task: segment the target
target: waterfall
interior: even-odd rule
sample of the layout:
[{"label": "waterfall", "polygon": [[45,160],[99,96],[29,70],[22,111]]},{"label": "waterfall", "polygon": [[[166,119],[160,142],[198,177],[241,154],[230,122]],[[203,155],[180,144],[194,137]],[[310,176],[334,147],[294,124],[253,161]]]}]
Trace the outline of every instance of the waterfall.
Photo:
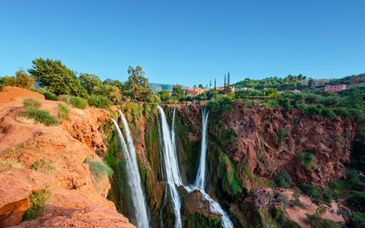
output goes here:
[{"label": "waterfall", "polygon": [[160,137],[162,137],[162,155],[163,159],[165,176],[168,187],[168,191],[173,205],[173,209],[175,214],[175,227],[178,228],[182,227],[181,216],[181,200],[178,192],[177,187],[183,185],[182,179],[180,174],[177,157],[176,151],[175,140],[175,111],[174,109],[171,131],[167,122],[166,116],[162,108],[159,105],[158,109],[160,114]]},{"label": "waterfall", "polygon": [[134,219],[138,228],[145,228],[150,226],[148,217],[147,212],[147,207],[146,202],[142,188],[141,180],[139,171],[137,163],[136,154],[131,134],[129,128],[128,124],[122,112],[119,111],[122,121],[124,131],[125,135],[125,139],[122,132],[119,127],[117,122],[113,118],[112,120],[118,133],[121,142],[125,157],[125,161],[127,178],[127,183],[131,193],[133,209],[134,209]]},{"label": "waterfall", "polygon": [[209,112],[204,108],[202,111],[202,131],[201,152],[199,166],[197,176],[194,185],[190,191],[194,189],[199,189],[202,194],[203,198],[209,202],[211,212],[221,214],[222,216],[222,226],[226,228],[230,228],[234,226],[233,225],[229,218],[228,214],[224,211],[218,203],[205,192],[205,185],[206,167],[206,163],[207,143],[208,121]]},{"label": "waterfall", "polygon": [[201,146],[201,150],[199,166],[198,172],[196,178],[194,185],[198,188],[201,189],[205,189],[206,163],[207,140],[207,132],[208,120],[209,112],[204,108],[202,111],[202,121]]},{"label": "waterfall", "polygon": [[212,213],[222,214],[222,227],[227,228],[233,228],[233,224],[230,220],[228,215],[214,199],[208,195],[205,191],[206,156],[207,146],[208,114],[209,114],[207,110],[203,109],[202,126],[202,132],[201,153],[198,172],[194,185],[190,186],[185,186],[182,180],[178,164],[175,141],[175,119],[176,111],[174,108],[171,130],[169,128],[164,111],[159,105],[158,109],[160,114],[160,128],[159,133],[162,138],[161,142],[162,146],[162,155],[164,163],[164,170],[169,193],[171,197],[174,211],[176,219],[175,223],[175,227],[182,227],[181,216],[181,200],[176,186],[183,186],[189,193],[195,190],[199,190],[202,194],[203,198],[210,204],[210,209]]}]

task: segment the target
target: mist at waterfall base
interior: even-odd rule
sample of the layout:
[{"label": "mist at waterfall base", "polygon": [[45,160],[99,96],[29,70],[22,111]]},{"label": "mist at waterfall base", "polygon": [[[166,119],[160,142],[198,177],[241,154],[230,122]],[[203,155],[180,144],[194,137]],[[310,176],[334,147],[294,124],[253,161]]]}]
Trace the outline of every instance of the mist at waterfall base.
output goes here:
[{"label": "mist at waterfall base", "polygon": [[176,110],[174,109],[171,129],[170,131],[164,111],[159,105],[158,109],[160,114],[160,129],[159,133],[162,138],[162,151],[164,168],[166,181],[168,185],[169,192],[172,202],[175,215],[175,227],[182,227],[181,218],[181,200],[176,186],[183,186],[189,193],[195,190],[199,190],[202,194],[203,198],[209,203],[211,212],[221,214],[222,218],[221,223],[222,227],[229,228],[234,227],[227,214],[216,201],[205,192],[206,161],[208,120],[209,112],[205,109],[202,110],[202,132],[201,153],[198,172],[194,185],[189,186],[183,184],[183,183],[179,169],[175,141],[175,120]]},{"label": "mist at waterfall base", "polygon": [[136,157],[135,149],[134,145],[128,124],[125,118],[123,113],[119,111],[121,118],[123,126],[125,138],[116,120],[112,119],[113,122],[117,131],[122,148],[125,157],[125,161],[127,181],[132,200],[134,218],[135,225],[139,228],[145,228],[150,227],[148,216],[146,200],[142,189],[142,185]]}]

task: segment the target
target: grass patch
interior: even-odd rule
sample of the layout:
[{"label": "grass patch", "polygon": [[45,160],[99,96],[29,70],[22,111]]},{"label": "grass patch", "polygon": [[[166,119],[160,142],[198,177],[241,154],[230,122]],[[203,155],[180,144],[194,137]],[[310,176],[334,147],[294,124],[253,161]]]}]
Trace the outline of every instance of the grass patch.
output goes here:
[{"label": "grass patch", "polygon": [[54,166],[53,168],[49,163],[50,163],[48,160],[40,159],[32,163],[31,168],[36,171],[42,170],[48,173],[49,173],[54,170]]},{"label": "grass patch", "polygon": [[23,217],[23,220],[33,220],[37,218],[42,211],[46,204],[46,203],[50,196],[50,191],[46,189],[42,189],[44,190],[37,191],[32,193],[30,196],[31,207],[26,211]]},{"label": "grass patch", "polygon": [[21,113],[21,116],[31,119],[35,120],[36,122],[41,123],[47,126],[56,125],[58,122],[58,120],[47,111],[38,109],[36,108],[30,107],[25,109],[25,111]]},{"label": "grass patch", "polygon": [[88,104],[88,101],[87,100],[80,97],[71,97],[69,101],[72,106],[76,108],[83,109],[87,108]]},{"label": "grass patch", "polygon": [[67,106],[63,104],[59,104],[57,108],[57,114],[58,118],[63,119],[68,117],[69,111],[68,107]]},{"label": "grass patch", "polygon": [[41,105],[41,101],[31,98],[24,98],[23,103],[24,107],[27,108],[31,107],[35,108],[39,108]]},{"label": "grass patch", "polygon": [[86,160],[85,163],[87,163],[92,174],[97,180],[104,177],[106,175],[110,177],[112,177],[114,173],[113,169],[103,162],[98,161],[94,160]]}]

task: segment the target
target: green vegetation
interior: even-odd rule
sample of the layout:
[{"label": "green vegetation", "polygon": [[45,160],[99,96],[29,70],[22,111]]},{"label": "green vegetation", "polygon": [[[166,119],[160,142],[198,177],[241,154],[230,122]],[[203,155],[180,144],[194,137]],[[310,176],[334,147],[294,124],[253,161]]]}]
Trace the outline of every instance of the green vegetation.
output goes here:
[{"label": "green vegetation", "polygon": [[111,169],[108,165],[103,162],[102,162],[95,160],[89,160],[89,159],[84,162],[89,165],[90,171],[91,171],[93,175],[97,180],[106,176],[112,177],[114,173],[113,169]]},{"label": "green vegetation", "polygon": [[289,187],[291,186],[292,182],[292,180],[290,176],[286,171],[283,170],[275,172],[274,177],[274,182],[275,186],[288,188]]},{"label": "green vegetation", "polygon": [[32,61],[33,65],[28,71],[42,86],[48,88],[49,92],[53,93],[57,95],[63,94],[67,94],[86,98],[88,96],[86,91],[84,87],[82,87],[79,80],[76,76],[75,72],[69,69],[58,60],[46,59],[40,58]]},{"label": "green vegetation", "polygon": [[35,121],[46,125],[46,126],[55,125],[58,123],[57,119],[54,117],[47,111],[31,107],[27,108],[21,114],[21,116],[23,116],[27,118],[35,120]]},{"label": "green vegetation", "polygon": [[101,95],[93,95],[95,96],[91,96],[88,101],[90,105],[94,106],[98,108],[108,108],[111,104],[110,100],[106,97]]},{"label": "green vegetation", "polygon": [[321,228],[341,228],[342,226],[342,225],[333,221],[321,218],[319,215],[315,214],[313,215],[307,215],[308,220],[312,227]]},{"label": "green vegetation", "polygon": [[68,107],[67,106],[63,104],[59,104],[57,107],[57,115],[59,119],[63,119],[68,117],[69,111]]},{"label": "green vegetation", "polygon": [[284,140],[284,138],[287,133],[287,129],[286,128],[282,128],[282,126],[279,130],[279,132],[278,136],[275,137],[275,142],[278,148],[280,148]]},{"label": "green vegetation", "polygon": [[38,108],[41,106],[41,102],[42,101],[31,98],[24,98],[23,103],[24,107],[27,108]]},{"label": "green vegetation", "polygon": [[55,94],[48,91],[46,91],[42,94],[45,96],[45,99],[50,100],[56,101],[57,99],[57,95],[55,95]]},{"label": "green vegetation", "polygon": [[27,210],[23,216],[23,220],[33,220],[37,218],[42,211],[45,206],[47,201],[50,196],[50,191],[46,189],[45,189],[38,191],[34,192],[30,195],[30,199],[31,207]]},{"label": "green vegetation", "polygon": [[234,164],[227,155],[222,153],[219,160],[219,164],[218,168],[219,170],[220,176],[223,176],[223,189],[229,193],[233,194],[234,195],[240,193],[242,193],[242,185],[239,179],[237,178],[235,170],[235,166]]},{"label": "green vegetation", "polygon": [[280,90],[293,90],[297,89],[301,90],[304,89],[308,87],[307,82],[307,77],[300,74],[300,75],[296,76],[290,75],[284,78],[272,77],[260,80],[254,80],[247,78],[242,81],[238,82],[233,85],[237,88],[241,88],[258,89],[256,90],[274,88]]},{"label": "green vegetation", "polygon": [[17,71],[15,77],[8,76],[0,78],[0,89],[5,86],[15,86],[27,89],[32,89],[33,85],[34,85],[35,79],[27,74],[26,72],[22,71]]},{"label": "green vegetation", "polygon": [[70,103],[73,107],[81,109],[84,109],[88,107],[88,102],[87,100],[80,97],[71,97],[70,99]]},{"label": "green vegetation", "polygon": [[290,219],[289,219],[287,214],[284,209],[283,209],[279,207],[274,207],[269,210],[269,211],[272,217],[280,226],[280,227],[287,228],[299,228],[300,226],[294,222]]},{"label": "green vegetation", "polygon": [[350,227],[358,228],[362,228],[365,227],[365,213],[358,212],[354,212],[351,218],[350,225]]},{"label": "green vegetation", "polygon": [[305,193],[311,197],[315,199],[320,199],[321,197],[321,191],[315,187],[309,184],[304,184],[303,186],[302,184],[302,189],[304,192]]}]

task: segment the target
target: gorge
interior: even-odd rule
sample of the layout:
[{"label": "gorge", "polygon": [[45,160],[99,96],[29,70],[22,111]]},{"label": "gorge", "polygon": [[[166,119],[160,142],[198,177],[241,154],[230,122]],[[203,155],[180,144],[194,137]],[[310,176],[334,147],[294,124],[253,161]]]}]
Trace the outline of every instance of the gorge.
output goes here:
[{"label": "gorge", "polygon": [[[40,215],[33,220],[19,223],[25,227],[51,224],[58,220],[65,224],[81,224],[80,220],[75,219],[82,209],[93,215],[104,211],[98,222],[104,221],[117,227],[127,227],[133,224],[138,227],[258,227],[270,224],[275,227],[310,227],[306,214],[315,214],[328,204],[324,200],[329,187],[334,188],[333,182],[347,177],[346,168],[351,161],[351,145],[357,133],[358,123],[353,117],[336,117],[336,122],[326,117],[308,115],[299,110],[287,110],[250,106],[245,102],[236,101],[223,109],[213,107],[209,104],[184,104],[160,105],[128,102],[107,110],[90,107],[84,110],[72,108],[68,118],[55,127],[30,123],[16,117],[22,109],[22,102],[10,103],[1,108],[2,137],[6,137],[1,146],[1,156],[0,179],[10,184],[9,170],[30,174],[37,178],[41,175],[42,183],[37,179],[35,188],[27,190],[21,200],[28,200],[27,195],[48,188],[51,195]],[[9,189],[2,187],[3,210],[11,210],[3,217],[2,224],[10,224],[16,214],[24,214],[24,209],[6,209],[15,203],[10,197]],[[320,218],[344,223],[344,217],[328,210]],[[63,102],[42,100],[42,107],[52,112]],[[285,171],[292,182],[286,187],[279,186],[278,176]],[[115,175],[96,174],[104,162],[113,169]],[[298,196],[305,209],[301,209],[293,198],[297,185],[303,190]],[[305,196],[306,187],[320,191],[320,196]],[[82,219],[83,224],[96,224],[96,220]],[[14,142],[17,132],[23,132],[24,137]],[[66,145],[71,143],[76,146],[70,151]],[[64,208],[74,207],[71,214]],[[317,197],[321,197],[319,202],[314,203]],[[58,163],[61,156],[63,163]],[[28,210],[30,206],[22,205]]]}]

